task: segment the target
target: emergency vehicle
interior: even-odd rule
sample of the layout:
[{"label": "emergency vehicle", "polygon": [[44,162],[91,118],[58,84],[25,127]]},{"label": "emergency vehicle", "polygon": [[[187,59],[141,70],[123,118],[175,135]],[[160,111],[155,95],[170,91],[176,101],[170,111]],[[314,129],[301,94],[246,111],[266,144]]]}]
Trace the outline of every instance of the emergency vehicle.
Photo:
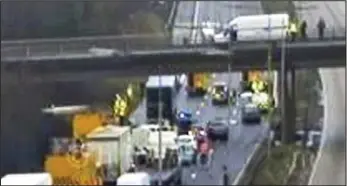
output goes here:
[{"label": "emergency vehicle", "polygon": [[187,85],[186,90],[188,94],[188,96],[192,97],[193,96],[203,96],[208,91],[209,81],[210,75],[207,73],[188,73],[187,80]]}]

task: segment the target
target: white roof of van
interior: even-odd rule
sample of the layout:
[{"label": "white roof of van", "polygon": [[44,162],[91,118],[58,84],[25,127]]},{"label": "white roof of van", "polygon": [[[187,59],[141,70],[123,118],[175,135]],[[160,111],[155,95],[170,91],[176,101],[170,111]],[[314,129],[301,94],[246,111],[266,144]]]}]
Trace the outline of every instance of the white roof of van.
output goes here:
[{"label": "white roof of van", "polygon": [[214,86],[227,86],[227,83],[220,81],[216,81],[218,82],[214,82],[213,85]]},{"label": "white roof of van", "polygon": [[[136,181],[137,182],[141,181],[140,182],[145,179],[145,178],[151,176],[148,173],[144,172],[137,172],[135,173],[126,173],[121,175],[117,180],[117,185],[136,185]],[[144,183],[139,183],[142,184],[146,184]]]},{"label": "white roof of van", "polygon": [[150,88],[154,88],[159,87],[159,77],[161,77],[161,86],[164,87],[174,87],[176,82],[176,77],[173,75],[169,75],[171,76],[150,76],[148,79],[147,84],[146,82],[146,87]]},{"label": "white roof of van", "polygon": [[50,174],[48,173],[27,173],[23,174],[8,174],[1,178],[1,185],[43,185],[45,184],[52,185],[52,178]]},{"label": "white roof of van", "polygon": [[114,138],[116,139],[124,133],[129,130],[130,130],[130,128],[126,126],[122,127],[110,125],[106,125],[108,126],[102,126],[97,128],[87,135],[87,138],[90,139],[110,138]]}]

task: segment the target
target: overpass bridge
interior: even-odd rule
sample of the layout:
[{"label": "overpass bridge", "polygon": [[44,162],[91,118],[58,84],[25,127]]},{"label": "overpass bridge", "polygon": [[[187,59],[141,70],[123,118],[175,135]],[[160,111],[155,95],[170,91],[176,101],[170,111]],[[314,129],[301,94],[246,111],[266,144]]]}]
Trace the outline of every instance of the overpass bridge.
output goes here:
[{"label": "overpass bridge", "polygon": [[[66,81],[83,79],[84,78],[106,77],[142,76],[147,76],[153,74],[173,74],[189,72],[221,72],[226,71],[228,63],[232,66],[232,71],[237,71],[253,69],[267,69],[267,62],[268,56],[270,53],[273,61],[273,69],[280,69],[280,64],[282,43],[278,41],[268,42],[255,41],[253,42],[244,42],[236,43],[232,48],[232,54],[227,50],[227,46],[223,44],[208,45],[204,44],[181,46],[168,46],[161,49],[121,51],[117,50],[113,53],[100,54],[88,53],[88,50],[83,53],[74,53],[59,55],[35,56],[2,57],[1,62],[1,66],[6,70],[12,72],[18,72],[24,68],[28,71],[35,77],[39,77],[45,81],[56,80]],[[285,44],[285,56],[287,67],[296,69],[305,68],[332,67],[340,67],[345,66],[346,53],[345,41],[344,37],[326,40],[315,40],[299,41]]]}]

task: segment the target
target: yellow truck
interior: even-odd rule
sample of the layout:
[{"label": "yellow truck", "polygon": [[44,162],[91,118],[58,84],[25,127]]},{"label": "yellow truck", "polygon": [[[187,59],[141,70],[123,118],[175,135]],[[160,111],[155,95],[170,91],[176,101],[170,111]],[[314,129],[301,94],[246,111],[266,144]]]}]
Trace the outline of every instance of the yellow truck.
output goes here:
[{"label": "yellow truck", "polygon": [[73,128],[74,138],[79,138],[83,136],[85,136],[91,132],[95,129],[107,123],[108,119],[106,115],[101,113],[95,112],[87,112],[85,113],[80,113],[73,116],[73,118],[72,122]]},{"label": "yellow truck", "polygon": [[188,96],[203,96],[208,90],[209,83],[210,79],[210,74],[208,73],[188,73],[187,78],[187,85],[186,89],[188,93]]},{"label": "yellow truck", "polygon": [[98,169],[95,155],[88,151],[77,150],[75,149],[71,149],[72,145],[71,140],[63,139],[55,139],[57,142],[52,144],[52,151],[47,155],[45,160],[44,167],[46,172],[50,173],[53,179],[53,185],[99,185],[103,182]]}]

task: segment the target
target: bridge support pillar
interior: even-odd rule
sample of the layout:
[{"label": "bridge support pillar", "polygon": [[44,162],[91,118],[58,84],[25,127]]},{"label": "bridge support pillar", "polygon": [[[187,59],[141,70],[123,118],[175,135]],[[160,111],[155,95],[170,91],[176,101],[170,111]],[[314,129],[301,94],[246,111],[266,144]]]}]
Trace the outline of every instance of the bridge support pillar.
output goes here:
[{"label": "bridge support pillar", "polygon": [[293,142],[294,140],[295,133],[296,115],[296,106],[295,102],[296,98],[295,93],[295,78],[296,80],[295,74],[295,70],[292,66],[287,63],[289,62],[283,62],[282,65],[280,76],[280,92],[281,124],[281,138],[282,144],[289,144]]},{"label": "bridge support pillar", "polygon": [[289,71],[290,77],[290,84],[289,91],[290,89],[290,94],[288,98],[288,126],[287,131],[289,137],[290,135],[290,142],[294,142],[295,141],[294,139],[296,127],[296,82],[295,84],[296,78],[295,68],[291,67]]}]

